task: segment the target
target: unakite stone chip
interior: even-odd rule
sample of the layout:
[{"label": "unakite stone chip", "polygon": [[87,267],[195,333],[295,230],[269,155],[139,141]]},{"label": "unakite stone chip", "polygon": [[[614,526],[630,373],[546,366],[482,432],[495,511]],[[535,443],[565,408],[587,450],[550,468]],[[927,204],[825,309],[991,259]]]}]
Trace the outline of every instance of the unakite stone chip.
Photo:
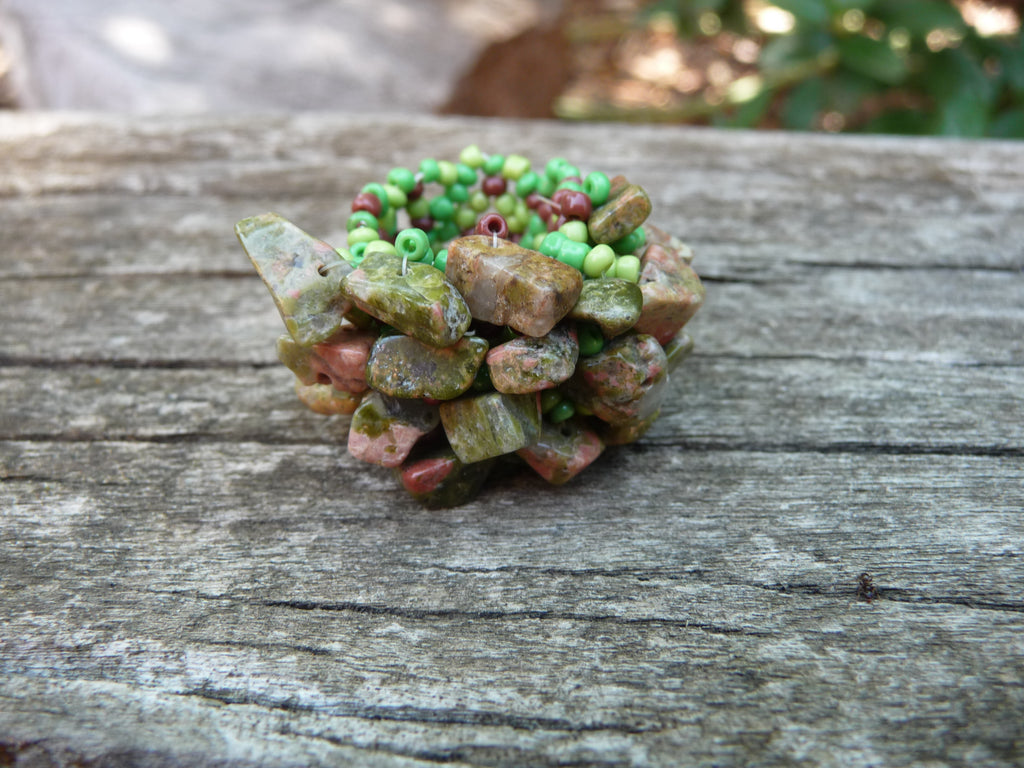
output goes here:
[{"label": "unakite stone chip", "polygon": [[468,502],[476,496],[491,470],[495,460],[485,460],[469,464],[463,463],[449,446],[443,445],[425,451],[417,448],[407,461],[395,470],[406,491],[428,508],[445,508],[459,506]]},{"label": "unakite stone chip", "polygon": [[497,392],[445,402],[440,405],[441,419],[449,442],[455,453],[462,462],[469,464],[519,450],[536,442],[540,431],[540,409],[537,395],[508,395]]},{"label": "unakite stone chip", "polygon": [[351,415],[359,405],[362,395],[336,390],[329,384],[303,384],[301,380],[296,379],[295,390],[299,400],[311,410],[316,413],[323,415]]},{"label": "unakite stone chip", "polygon": [[703,304],[706,291],[697,274],[680,253],[669,251],[657,244],[650,244],[645,251],[642,260],[642,270],[639,284],[643,297],[643,311],[634,328],[639,333],[650,334],[666,345],[693,316]]},{"label": "unakite stone chip", "polygon": [[628,334],[612,340],[604,350],[593,356],[581,358],[575,374],[568,384],[570,396],[574,401],[599,418],[613,425],[622,425],[642,422],[659,409],[668,379],[666,354],[655,338],[649,335]]},{"label": "unakite stone chip", "polygon": [[636,284],[625,280],[614,278],[603,278],[585,281],[578,301],[569,314],[569,318],[597,324],[605,338],[613,338],[632,328],[640,317],[643,304],[643,294]]},{"label": "unakite stone chip", "polygon": [[571,377],[574,371],[579,352],[575,331],[563,326],[556,326],[549,334],[539,337],[522,336],[492,348],[487,354],[486,359],[490,380],[497,391],[508,394],[524,394],[552,388]]},{"label": "unakite stone chip", "polygon": [[280,336],[277,347],[279,360],[292,370],[305,385],[329,384],[336,390],[358,394],[368,389],[365,374],[369,353],[377,338],[376,334],[346,324],[327,341],[304,348],[288,336]]},{"label": "unakite stone chip", "polygon": [[267,213],[244,219],[236,224],[235,231],[244,249],[270,292],[289,333],[299,345],[308,346],[328,339],[338,331],[351,304],[341,289],[341,282],[351,268],[330,245],[309,235],[276,213]]},{"label": "unakite stone chip", "polygon": [[557,485],[567,482],[578,474],[600,456],[604,448],[604,444],[596,432],[568,421],[554,426],[546,421],[542,423],[539,439],[532,445],[517,451],[518,455],[548,482]]},{"label": "unakite stone chip", "polygon": [[648,195],[641,187],[628,183],[623,177],[616,177],[612,182],[609,198],[604,204],[594,209],[588,221],[588,230],[594,242],[610,244],[630,234],[650,216],[652,206]]},{"label": "unakite stone chip", "polygon": [[418,440],[439,425],[439,415],[437,406],[429,405],[421,400],[402,400],[371,391],[365,396],[353,415],[348,442],[348,450],[355,458],[387,467],[397,467],[404,461]]},{"label": "unakite stone chip", "polygon": [[488,341],[476,336],[464,336],[455,343],[443,348],[437,348],[409,336],[393,335],[380,337],[372,348],[366,368],[366,375],[369,386],[393,397],[447,400],[457,397],[471,386],[488,350]]},{"label": "unakite stone chip", "polygon": [[344,278],[342,286],[345,293],[358,308],[381,321],[433,347],[447,347],[458,341],[469,327],[471,320],[470,310],[460,294],[439,270],[430,265],[414,262],[404,264],[401,257],[381,252],[373,252],[365,257],[359,266]]},{"label": "unakite stone chip", "polygon": [[680,332],[673,339],[663,346],[668,362],[668,369],[670,374],[691,354],[694,348],[694,340],[687,332]]},{"label": "unakite stone chip", "polygon": [[574,306],[582,288],[582,275],[577,269],[535,251],[523,248],[511,242],[482,235],[471,235],[454,240],[449,244],[445,273],[465,299],[474,318],[496,325],[506,325],[525,335],[537,337],[546,335]]}]

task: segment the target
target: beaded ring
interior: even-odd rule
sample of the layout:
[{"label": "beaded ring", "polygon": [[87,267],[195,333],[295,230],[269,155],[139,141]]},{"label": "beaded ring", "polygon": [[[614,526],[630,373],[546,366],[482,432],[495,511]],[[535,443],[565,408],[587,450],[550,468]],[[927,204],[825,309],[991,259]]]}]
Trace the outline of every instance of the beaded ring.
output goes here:
[{"label": "beaded ring", "polygon": [[609,447],[639,440],[658,416],[670,373],[692,349],[692,339],[681,329],[703,303],[704,287],[690,265],[693,251],[677,239],[647,222],[652,203],[642,187],[597,171],[586,174],[563,158],[552,159],[538,172],[523,155],[486,154],[472,144],[453,162],[427,158],[414,170],[396,166],[383,183],[367,183],[351,203],[345,248],[332,248],[276,214],[255,215],[236,224],[238,238],[271,293],[289,333],[277,340],[278,358],[295,373],[298,398],[316,413],[351,415],[347,450],[357,458],[394,469],[406,490],[429,507],[456,506],[476,496],[497,458],[516,455],[552,484],[565,484]]}]

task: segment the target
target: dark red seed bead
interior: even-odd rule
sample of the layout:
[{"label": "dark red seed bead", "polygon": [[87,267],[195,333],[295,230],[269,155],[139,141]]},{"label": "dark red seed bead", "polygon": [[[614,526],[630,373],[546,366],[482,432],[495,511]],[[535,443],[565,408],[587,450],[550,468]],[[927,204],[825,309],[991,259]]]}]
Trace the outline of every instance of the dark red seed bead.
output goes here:
[{"label": "dark red seed bead", "polygon": [[554,231],[559,229],[562,225],[566,223],[567,217],[563,215],[559,215],[551,221],[548,225],[548,231]]},{"label": "dark red seed bead", "polygon": [[536,209],[536,212],[545,223],[554,215],[554,209],[550,203],[546,201],[540,203]]},{"label": "dark red seed bead", "polygon": [[374,194],[367,192],[361,192],[354,199],[351,207],[353,212],[360,211],[366,211],[370,213],[375,217],[380,217],[382,209],[382,204],[379,198]]},{"label": "dark red seed bead", "polygon": [[531,209],[536,210],[538,207],[545,199],[542,195],[536,192],[532,192],[525,198],[525,202],[528,208]]},{"label": "dark red seed bead", "polygon": [[570,176],[562,179],[562,182],[572,182],[583,185],[583,179],[578,176]]},{"label": "dark red seed bead", "polygon": [[410,224],[412,228],[417,228],[429,233],[433,229],[434,221],[431,217],[423,217],[411,220]]},{"label": "dark red seed bead", "polygon": [[506,220],[500,214],[494,213],[488,213],[481,217],[477,223],[475,230],[476,234],[492,236],[495,235],[502,239],[507,238],[509,232]]},{"label": "dark red seed bead", "polygon": [[551,199],[559,209],[562,205],[563,206],[568,194],[572,190],[564,189],[557,189],[553,194]]},{"label": "dark red seed bead", "polygon": [[567,190],[568,194],[564,195],[562,199],[562,213],[569,219],[586,220],[590,217],[592,210],[592,204],[590,198],[586,193],[577,191]]},{"label": "dark red seed bead", "polygon": [[481,190],[487,195],[491,197],[498,196],[505,193],[507,186],[506,180],[500,176],[489,176],[484,178],[481,184]]},{"label": "dark red seed bead", "polygon": [[412,201],[417,199],[422,196],[424,189],[424,184],[421,178],[416,183],[413,189],[407,195],[407,200]]}]

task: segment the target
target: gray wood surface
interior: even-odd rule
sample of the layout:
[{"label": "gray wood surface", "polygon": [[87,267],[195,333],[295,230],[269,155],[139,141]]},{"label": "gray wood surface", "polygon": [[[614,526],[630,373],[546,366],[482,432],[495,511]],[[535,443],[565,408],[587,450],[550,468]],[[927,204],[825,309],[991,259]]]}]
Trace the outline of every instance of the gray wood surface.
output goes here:
[{"label": "gray wood surface", "polygon": [[[0,115],[0,765],[403,766],[687,765],[1014,766],[1024,755],[1024,144],[716,132],[692,129],[332,116],[131,119],[82,115]],[[679,371],[665,415],[641,443],[609,452],[574,484],[552,489],[527,471],[503,471],[477,501],[455,510],[425,511],[404,495],[388,472],[354,461],[344,451],[345,422],[305,412],[273,352],[280,319],[231,233],[237,218],[274,209],[329,241],[341,242],[347,203],[362,184],[426,156],[451,157],[469,142],[542,159],[561,154],[586,167],[625,173],[650,191],[657,222],[693,244],[708,301],[691,326],[698,349]],[[858,575],[867,570],[881,593],[871,603],[857,598]]]}]

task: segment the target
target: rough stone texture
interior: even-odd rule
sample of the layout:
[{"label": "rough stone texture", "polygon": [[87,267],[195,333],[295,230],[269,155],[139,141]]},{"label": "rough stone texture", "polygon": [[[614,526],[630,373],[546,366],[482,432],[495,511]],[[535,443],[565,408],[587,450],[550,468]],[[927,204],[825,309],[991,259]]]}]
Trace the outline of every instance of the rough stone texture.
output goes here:
[{"label": "rough stone texture", "polygon": [[471,320],[469,309],[462,297],[439,270],[422,263],[404,263],[400,257],[380,252],[373,252],[365,257],[357,268],[347,275],[342,283],[342,289],[358,308],[375,318],[433,347],[447,347],[458,341],[469,327]]},{"label": "rough stone texture", "polygon": [[614,425],[635,424],[647,420],[660,407],[668,380],[668,363],[664,351],[652,336],[641,334],[630,334],[613,340],[598,354],[580,359],[576,372],[569,384],[569,392],[572,399],[603,420]]},{"label": "rough stone texture", "polygon": [[[1019,417],[1024,378],[1022,147],[1015,143],[492,121],[371,119],[327,115],[131,120],[71,114],[0,115],[0,746],[0,763],[56,766],[457,765],[845,766],[1020,765],[1024,684],[1024,422]],[[659,420],[635,446],[608,450],[574,482],[554,488],[527,468],[496,465],[480,497],[457,510],[423,510],[386,471],[347,456],[347,417],[323,418],[301,406],[273,349],[281,320],[231,232],[232,223],[254,212],[278,209],[330,242],[343,242],[341,207],[367,181],[428,155],[451,158],[471,143],[621,171],[650,191],[656,223],[694,244],[709,300],[686,329],[698,346],[673,377]],[[861,572],[869,572],[880,595],[869,603],[856,595]]]},{"label": "rough stone texture", "polygon": [[296,379],[295,390],[298,399],[312,411],[322,415],[351,415],[356,409],[360,402],[362,395],[349,392],[336,390],[330,384],[304,384],[300,379]]},{"label": "rough stone texture", "polygon": [[[271,294],[289,333],[303,347],[328,339],[339,330],[351,305],[340,289],[341,282],[351,270],[330,245],[309,235],[278,214],[268,213],[246,218],[236,223],[236,235]],[[330,264],[330,270],[322,270]]]},{"label": "rough stone texture", "polygon": [[643,294],[637,284],[614,278],[584,280],[580,297],[568,316],[572,319],[595,323],[600,329],[605,338],[611,338],[621,334],[633,327],[640,318],[644,300]]},{"label": "rough stone texture", "polygon": [[473,235],[454,240],[448,247],[446,274],[465,299],[474,318],[497,325],[507,325],[524,334],[535,337],[544,336],[567,314],[577,301],[583,281],[579,271],[558,261],[502,239],[496,248],[492,243],[492,238],[482,235]]},{"label": "rough stone texture", "polygon": [[460,460],[467,464],[508,454],[535,443],[539,435],[540,423],[540,410],[537,395],[508,395],[496,392],[441,403],[440,410],[442,423],[450,445]]},{"label": "rough stone texture", "polygon": [[522,336],[494,347],[487,353],[486,360],[490,380],[497,391],[509,394],[524,394],[551,388],[569,379],[575,370],[579,349],[575,331],[565,326],[556,326],[550,333],[541,337]]},{"label": "rough stone texture", "polygon": [[459,396],[470,387],[487,354],[488,344],[484,339],[474,336],[465,336],[453,345],[440,349],[403,335],[381,337],[372,349],[366,371],[368,383],[371,387],[394,397],[411,398],[451,399]]},{"label": "rough stone texture", "polygon": [[348,451],[354,458],[386,467],[397,467],[405,460],[419,439],[428,434],[439,425],[440,419],[437,407],[420,401],[394,398],[372,390],[364,397],[353,415],[348,438]]},{"label": "rough stone texture", "polygon": [[543,478],[553,485],[561,485],[572,479],[597,459],[604,449],[604,444],[596,432],[568,421],[555,425],[542,421],[539,439],[533,444],[516,452],[522,459]]},{"label": "rough stone texture", "polygon": [[449,447],[445,446],[414,455],[395,471],[405,490],[428,509],[443,509],[457,507],[469,502],[477,495],[493,467],[494,461],[481,461],[464,465]]},{"label": "rough stone texture", "polygon": [[643,296],[643,311],[634,328],[637,332],[651,334],[662,343],[668,343],[695,314],[703,304],[706,290],[697,274],[680,253],[669,251],[657,244],[650,244],[644,252],[639,286]]},{"label": "rough stone texture", "polygon": [[346,324],[327,341],[307,347],[301,346],[289,336],[280,336],[277,343],[278,359],[296,374],[299,380],[306,385],[329,384],[337,391],[359,394],[367,389],[366,368],[370,352],[377,338],[376,334]]}]

